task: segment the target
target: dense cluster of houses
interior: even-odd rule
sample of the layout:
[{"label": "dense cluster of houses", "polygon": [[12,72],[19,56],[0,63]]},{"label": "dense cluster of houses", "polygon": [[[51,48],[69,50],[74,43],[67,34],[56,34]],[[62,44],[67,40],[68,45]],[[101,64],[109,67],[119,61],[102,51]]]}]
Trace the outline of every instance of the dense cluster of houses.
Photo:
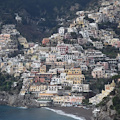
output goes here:
[{"label": "dense cluster of houses", "polygon": [[102,102],[103,98],[107,97],[114,89],[115,87],[115,82],[113,80],[111,84],[109,84],[105,85],[105,90],[102,90],[100,94],[98,94],[95,96],[89,99],[89,102],[95,105],[100,104],[98,103]]},{"label": "dense cluster of houses", "polygon": [[[0,34],[0,56],[1,54],[0,63],[0,67],[1,71],[5,71],[10,74],[14,74],[14,77],[19,77],[23,80],[23,84],[20,93],[23,97],[26,94],[31,93],[36,96],[36,101],[40,103],[41,106],[46,106],[52,103],[65,106],[74,105],[80,105],[85,98],[84,93],[90,93],[90,88],[89,84],[85,84],[85,76],[82,71],[87,71],[92,70],[91,75],[94,78],[109,78],[113,76],[118,74],[118,70],[120,70],[120,55],[116,56],[116,58],[110,58],[103,54],[101,50],[105,47],[103,46],[110,45],[120,49],[120,39],[115,37],[116,36],[113,30],[107,30],[99,29],[98,24],[102,22],[114,22],[118,23],[118,27],[120,27],[120,19],[117,15],[120,11],[120,2],[117,0],[110,0],[108,1],[103,1],[99,10],[97,13],[92,11],[78,11],[76,14],[78,17],[74,19],[72,23],[67,27],[61,27],[58,29],[58,33],[53,34],[48,38],[44,38],[42,41],[42,45],[36,44],[38,43],[27,42],[26,38],[20,35],[20,33],[16,30],[14,25],[4,25],[2,28],[2,34]],[[17,40],[19,44],[23,46],[23,54],[20,54],[15,57],[8,57],[8,53],[15,51],[18,49],[14,39],[13,39],[17,34]],[[92,44],[92,46],[90,49],[84,48],[85,45],[89,45]],[[95,22],[90,23],[89,19],[91,19]],[[90,101],[95,101],[91,97]]]}]

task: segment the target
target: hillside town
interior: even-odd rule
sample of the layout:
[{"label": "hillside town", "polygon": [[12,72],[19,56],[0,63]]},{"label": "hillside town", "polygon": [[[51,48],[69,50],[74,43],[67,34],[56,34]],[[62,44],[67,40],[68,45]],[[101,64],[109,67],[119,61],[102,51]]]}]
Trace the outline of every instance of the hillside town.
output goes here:
[{"label": "hillside town", "polygon": [[[100,103],[104,97],[109,96],[110,92],[114,90],[115,84],[114,80],[106,85],[104,90],[102,90],[102,93],[95,93],[91,88],[91,81],[95,81],[98,79],[107,79],[111,78],[116,75],[120,72],[120,37],[114,29],[108,27],[110,23],[117,25],[115,29],[120,29],[120,0],[113,0],[105,1],[107,0],[102,0],[101,5],[98,11],[94,10],[88,11],[80,11],[76,12],[76,18],[70,23],[68,27],[64,26],[58,27],[58,32],[53,34],[49,38],[43,38],[41,45],[38,43],[28,42],[27,39],[20,34],[15,25],[11,24],[7,24],[2,26],[0,37],[0,68],[1,72],[6,72],[11,75],[14,75],[15,78],[19,78],[22,82],[22,87],[20,91],[20,96],[24,96],[28,94],[34,95],[34,100],[41,106],[49,106],[53,105],[64,106],[78,106],[82,104],[84,100],[88,99],[91,104],[95,105]],[[111,54],[107,53],[107,48],[116,49],[115,53]],[[22,21],[22,18],[17,14],[16,18],[17,22]],[[17,86],[18,81],[13,83],[12,87]],[[107,25],[107,29],[103,28]],[[88,77],[85,75],[88,74]]]}]

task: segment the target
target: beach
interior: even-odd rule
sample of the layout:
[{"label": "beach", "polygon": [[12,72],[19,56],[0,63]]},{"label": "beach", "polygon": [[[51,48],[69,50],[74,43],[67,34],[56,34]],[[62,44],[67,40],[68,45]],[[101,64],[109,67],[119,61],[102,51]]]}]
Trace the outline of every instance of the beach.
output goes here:
[{"label": "beach", "polygon": [[50,107],[50,109],[59,110],[60,110],[67,114],[72,114],[78,117],[85,118],[85,120],[91,120],[93,114],[92,113],[93,109],[89,108],[81,107]]}]

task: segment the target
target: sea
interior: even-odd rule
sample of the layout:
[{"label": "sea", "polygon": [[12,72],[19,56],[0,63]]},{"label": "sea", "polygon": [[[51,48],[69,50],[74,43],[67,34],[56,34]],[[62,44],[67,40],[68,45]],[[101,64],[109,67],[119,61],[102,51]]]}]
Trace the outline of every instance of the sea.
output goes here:
[{"label": "sea", "polygon": [[56,110],[48,108],[31,108],[17,107],[19,108],[15,107],[5,106],[0,106],[0,120],[86,120],[84,119],[71,114],[67,114],[60,110]]}]

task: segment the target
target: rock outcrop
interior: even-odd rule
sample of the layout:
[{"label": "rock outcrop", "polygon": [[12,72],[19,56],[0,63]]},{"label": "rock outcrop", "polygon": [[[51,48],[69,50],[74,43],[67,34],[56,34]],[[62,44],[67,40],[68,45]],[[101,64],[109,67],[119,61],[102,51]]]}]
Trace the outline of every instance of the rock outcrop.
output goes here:
[{"label": "rock outcrop", "polygon": [[29,95],[22,96],[20,95],[15,94],[17,95],[11,95],[6,92],[0,92],[0,104],[2,105],[6,105],[18,107],[29,107],[27,108],[35,107],[39,107],[39,103],[38,103]]},{"label": "rock outcrop", "polygon": [[114,119],[116,112],[116,111],[111,109],[110,106],[114,105],[113,104],[112,99],[111,99],[107,102],[108,103],[103,106],[98,109],[100,109],[100,113],[98,115],[98,119],[96,120],[114,120]]}]

